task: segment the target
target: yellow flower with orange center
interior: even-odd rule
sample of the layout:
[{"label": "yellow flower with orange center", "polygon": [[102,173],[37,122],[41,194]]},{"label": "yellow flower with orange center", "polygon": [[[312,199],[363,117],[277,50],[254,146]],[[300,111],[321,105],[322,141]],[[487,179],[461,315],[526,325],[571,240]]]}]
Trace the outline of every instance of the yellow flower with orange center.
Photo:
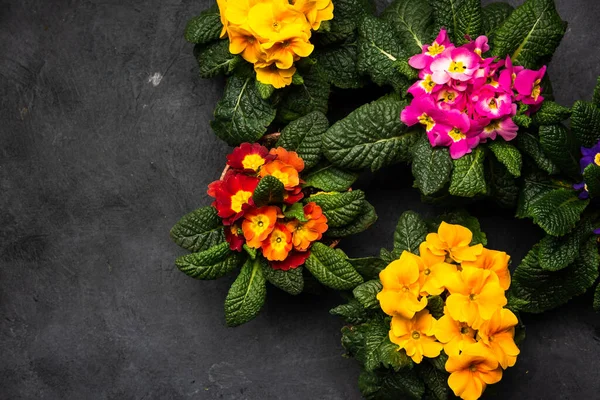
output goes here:
[{"label": "yellow flower with orange center", "polygon": [[476,331],[466,323],[457,321],[448,315],[447,311],[445,309],[444,315],[437,322],[435,328],[435,336],[440,342],[444,344],[444,350],[447,355],[452,356],[459,355],[462,350],[469,344],[476,343],[475,337]]},{"label": "yellow flower with orange center", "polygon": [[242,228],[244,236],[249,247],[254,248],[260,248],[262,243],[273,230],[280,210],[274,206],[265,206],[260,208],[251,210],[245,213]]},{"label": "yellow flower with orange center", "polygon": [[457,356],[450,356],[445,365],[446,370],[450,373],[448,383],[455,395],[465,400],[475,400],[480,397],[488,384],[493,384],[499,382],[502,377],[502,370],[499,366],[493,354],[482,343],[476,343],[465,347],[462,353]]},{"label": "yellow flower with orange center", "polygon": [[289,4],[288,0],[273,0],[261,2],[251,7],[247,15],[247,22],[251,30],[266,41],[279,41],[293,33],[297,35],[303,32],[310,33],[310,27],[304,14],[299,11]]},{"label": "yellow flower with orange center", "polygon": [[298,60],[301,57],[306,57],[310,55],[314,49],[314,45],[310,44],[308,34],[301,32],[302,33],[291,32],[288,37],[283,37],[277,41],[272,41],[264,43],[260,47],[266,55],[266,62],[274,62],[278,69],[286,70],[292,67],[294,62]]},{"label": "yellow flower with orange center", "polygon": [[292,82],[292,78],[296,71],[296,67],[293,66],[288,69],[283,70],[278,68],[275,62],[258,61],[260,62],[255,63],[255,71],[257,75],[257,80],[264,84],[269,84],[278,89],[290,85]]},{"label": "yellow flower with orange center", "polygon": [[302,222],[296,219],[289,221],[286,225],[287,229],[292,232],[292,242],[295,249],[299,251],[306,251],[312,243],[321,239],[324,232],[328,230],[327,218],[323,213],[321,207],[313,202],[309,202],[304,208],[304,214],[307,221],[306,222]]},{"label": "yellow flower with orange center", "polygon": [[442,222],[439,227],[437,233],[431,233],[427,235],[425,244],[433,254],[440,256],[446,256],[449,261],[460,263],[464,261],[475,261],[477,257],[483,251],[483,247],[480,243],[474,246],[470,246],[472,239],[472,232],[468,229],[460,225],[455,225]]},{"label": "yellow flower with orange center", "polygon": [[482,324],[478,332],[478,337],[481,342],[489,347],[502,368],[512,367],[516,362],[517,356],[521,353],[514,341],[515,326],[519,323],[517,317],[510,310],[502,308],[498,310],[489,321]]},{"label": "yellow flower with orange center", "polygon": [[288,255],[292,248],[292,234],[283,223],[276,223],[272,231],[265,241],[263,241],[261,246],[263,254],[269,261],[282,261],[287,258]]},{"label": "yellow flower with orange center", "polygon": [[320,28],[322,21],[327,21],[333,19],[334,6],[331,0],[295,0],[293,3],[294,7],[304,13],[313,30],[317,30]]},{"label": "yellow flower with orange center", "polygon": [[424,357],[433,358],[439,356],[443,346],[441,343],[437,342],[434,336],[434,329],[436,321],[430,313],[425,309],[415,314],[412,319],[407,319],[397,316],[392,317],[391,328],[389,335],[390,341],[398,345],[400,349],[404,349],[409,357],[416,363],[420,363]]},{"label": "yellow flower with orange center", "polygon": [[264,55],[260,41],[249,31],[240,26],[233,25],[229,27],[229,51],[233,54],[241,54],[245,60],[251,63],[257,63]]},{"label": "yellow flower with orange center", "polygon": [[464,261],[462,264],[463,267],[472,267],[493,271],[499,279],[500,285],[504,290],[508,290],[510,286],[511,280],[510,272],[508,266],[509,266],[510,256],[504,252],[486,249],[484,248],[481,254],[477,257],[475,261]]},{"label": "yellow flower with orange center", "polygon": [[420,246],[419,269],[420,274],[419,281],[421,294],[425,296],[430,295],[440,295],[445,289],[445,282],[450,275],[457,272],[456,266],[444,262],[444,256],[437,256],[434,254],[422,243]]},{"label": "yellow flower with orange center", "polygon": [[492,271],[477,268],[465,267],[461,271],[454,274],[446,281],[446,288],[449,290],[450,294],[446,300],[446,304],[449,315],[454,319],[461,322],[465,322],[476,329],[480,326],[482,322],[489,320],[496,311],[507,304],[507,299],[496,275]]},{"label": "yellow flower with orange center", "polygon": [[383,270],[379,274],[383,289],[376,295],[379,301],[382,309],[386,314],[393,316],[401,316],[407,319],[411,319],[416,313],[424,309],[427,304],[427,299],[420,296],[419,271],[419,266],[422,261],[414,254],[404,251],[401,255],[400,259],[392,262]]},{"label": "yellow flower with orange center", "polygon": [[260,171],[260,176],[264,177],[268,175],[272,176],[278,179],[284,186],[285,190],[291,190],[300,184],[298,171],[293,167],[278,160],[273,161],[268,163],[263,166]]}]

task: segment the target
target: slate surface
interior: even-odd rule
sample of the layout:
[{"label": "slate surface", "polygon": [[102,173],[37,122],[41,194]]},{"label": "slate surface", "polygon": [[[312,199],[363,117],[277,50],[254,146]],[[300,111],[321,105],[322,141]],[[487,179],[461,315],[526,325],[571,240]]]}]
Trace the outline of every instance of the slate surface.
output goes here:
[{"label": "slate surface", "polygon": [[[267,306],[256,320],[237,329],[224,328],[222,302],[232,278],[211,282],[196,282],[176,270],[172,260],[183,252],[168,240],[168,230],[181,215],[208,202],[205,186],[219,176],[228,148],[214,137],[207,123],[224,84],[218,80],[199,80],[190,46],[181,37],[186,20],[211,4],[210,0],[22,0],[0,0],[0,189],[0,399],[360,399],[356,384],[358,369],[354,362],[341,357],[340,322],[327,311],[341,301],[336,293],[295,298],[270,289]],[[526,315],[528,336],[516,367],[509,370],[500,384],[489,387],[486,399],[593,399],[600,393],[600,316],[590,311],[590,298],[583,298],[542,316]],[[600,2],[593,0],[558,0],[558,9],[571,26],[550,68],[559,102],[567,105],[577,98],[588,98],[599,70]],[[389,245],[395,222],[402,210],[415,209],[433,216],[434,208],[420,204],[407,169],[396,167],[360,180],[381,218],[370,231],[342,243],[351,256],[376,254],[382,245]],[[529,223],[480,205],[474,209],[489,237],[491,246],[508,251],[517,262],[540,234]]]}]

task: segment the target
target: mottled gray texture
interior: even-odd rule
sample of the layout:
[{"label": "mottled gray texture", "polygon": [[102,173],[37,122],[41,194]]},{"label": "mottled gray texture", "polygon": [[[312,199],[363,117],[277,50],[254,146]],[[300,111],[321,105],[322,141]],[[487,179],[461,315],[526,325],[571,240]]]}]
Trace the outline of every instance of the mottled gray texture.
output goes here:
[{"label": "mottled gray texture", "polygon": [[[219,176],[228,148],[211,133],[208,122],[223,85],[219,80],[199,80],[191,47],[181,36],[186,20],[211,4],[211,0],[53,0],[0,1],[0,188],[0,399],[358,399],[356,363],[341,357],[343,350],[339,343],[341,322],[326,312],[340,301],[337,294],[290,296],[270,289],[266,308],[255,321],[236,329],[225,328],[222,303],[233,277],[213,282],[198,282],[177,271],[172,260],[184,252],[169,241],[168,231],[181,215],[207,203],[206,185]],[[525,316],[529,332],[516,368],[509,369],[502,383],[488,388],[489,398],[550,399],[597,398],[600,391],[600,316],[591,312],[589,297],[542,316]],[[593,0],[559,0],[559,11],[572,24],[550,68],[559,101],[565,105],[580,97],[588,98],[600,66],[598,57],[600,2]],[[380,246],[390,244],[395,221],[403,210],[414,209],[433,215],[434,208],[420,204],[406,168],[395,167],[360,179],[381,220],[368,232],[343,242],[342,247],[353,256],[376,254]],[[539,234],[528,221],[514,221],[510,215],[481,206],[475,209],[488,233],[491,247],[506,249],[518,262]]]}]

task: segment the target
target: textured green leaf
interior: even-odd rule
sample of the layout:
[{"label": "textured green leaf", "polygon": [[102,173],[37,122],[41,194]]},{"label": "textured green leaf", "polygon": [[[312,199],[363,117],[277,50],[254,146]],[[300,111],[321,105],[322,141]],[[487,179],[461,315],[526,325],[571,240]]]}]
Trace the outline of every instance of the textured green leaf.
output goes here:
[{"label": "textured green leaf", "polygon": [[384,166],[407,160],[410,153],[410,149],[416,138],[416,132],[407,132],[407,128],[400,120],[399,115],[406,103],[401,101],[395,96],[385,96],[375,101],[362,106],[343,119],[331,126],[324,136],[323,147],[326,156],[335,166],[352,169],[361,169],[369,167],[373,172]]},{"label": "textured green leaf", "polygon": [[265,301],[266,297],[266,282],[261,265],[262,261],[258,258],[255,260],[248,260],[241,269],[240,273],[232,285],[227,295],[225,302],[225,315],[227,325],[233,327],[243,324],[253,319],[257,316]]},{"label": "textured green leaf", "polygon": [[402,61],[406,62],[408,54],[404,50],[400,41],[396,36],[395,32],[390,24],[375,17],[366,15],[359,26],[358,51],[358,68],[359,72],[370,76],[372,81],[380,86],[391,85],[397,92],[402,93],[408,88],[408,80],[397,68],[398,63]]},{"label": "textured green leaf", "polygon": [[339,228],[334,228],[330,227],[325,233],[326,236],[332,238],[339,238],[357,234],[366,230],[377,221],[377,215],[374,207],[369,203],[365,201],[363,204],[363,209],[356,219],[347,225]]},{"label": "textured green leaf", "polygon": [[459,7],[456,18],[456,29],[455,34],[456,44],[464,44],[468,42],[467,36],[473,40],[483,33],[482,10],[480,0],[463,0]]},{"label": "textured green leaf", "polygon": [[255,84],[255,85],[260,97],[265,100],[269,99],[273,94],[275,90],[274,86],[267,84],[262,83],[256,79]]},{"label": "textured green leaf", "polygon": [[244,142],[255,142],[263,135],[275,116],[275,111],[271,105],[260,97],[252,78],[245,78],[237,76],[233,76],[228,79],[223,98],[219,102],[215,110],[215,119],[210,123],[217,136],[232,146],[236,146]]},{"label": "textured green leaf", "polygon": [[[359,363],[364,363],[365,359],[365,353],[364,349],[365,343],[365,334],[369,327],[365,322],[364,324],[351,326],[346,326],[341,329],[342,335],[342,339],[341,341],[343,346],[346,350],[347,355],[355,358]],[[365,317],[367,316],[366,311],[358,301],[352,298],[351,303],[356,302],[357,306],[365,313]]]},{"label": "textured green leaf", "polygon": [[321,44],[327,44],[339,42],[351,39],[354,35],[358,25],[362,19],[364,15],[370,14],[371,15],[375,13],[375,3],[371,0],[335,0],[334,5],[334,19],[329,21],[329,28],[327,32],[318,31],[316,35],[316,40]]},{"label": "textured green leaf", "polygon": [[199,252],[207,249],[225,241],[222,221],[217,212],[212,206],[208,206],[196,210],[183,216],[170,231],[170,237],[179,246],[192,252]]},{"label": "textured green leaf", "polygon": [[428,362],[424,362],[418,365],[417,371],[419,375],[424,382],[426,387],[426,397],[429,393],[431,398],[437,400],[447,400],[450,392],[447,382],[448,378],[448,373],[439,370]]},{"label": "textured green leaf", "polygon": [[285,271],[283,270],[274,270],[269,264],[269,263],[263,260],[261,264],[263,274],[266,280],[280,289],[292,295],[298,295],[304,290],[304,280],[302,272],[303,268],[302,266]]},{"label": "textured green leaf", "polygon": [[382,283],[378,280],[371,280],[361,284],[355,288],[354,287],[353,293],[354,297],[361,303],[364,308],[369,309],[379,309],[379,302],[376,297],[378,293],[382,290]]},{"label": "textured green leaf", "polygon": [[409,399],[421,399],[425,391],[424,385],[422,381],[417,375],[415,371],[405,369],[400,372],[395,372],[391,370],[386,370],[373,372],[367,371],[362,371],[359,377],[359,389],[366,400],[386,400]]},{"label": "textured green leaf", "polygon": [[324,285],[338,290],[348,290],[352,289],[363,282],[363,279],[353,267],[342,252],[331,248],[319,242],[315,242],[311,249],[311,253],[305,264],[306,268]]},{"label": "textured green leaf", "polygon": [[268,204],[279,203],[283,202],[284,191],[285,193],[284,184],[274,176],[268,175],[261,179],[254,191],[252,198],[256,207],[261,207]]},{"label": "textured green leaf", "polygon": [[592,100],[593,104],[597,107],[600,107],[600,75],[597,79],[596,86],[595,86]]},{"label": "textured green leaf", "polygon": [[563,189],[557,189],[543,195],[531,205],[530,212],[533,217],[535,223],[537,224],[549,234],[555,236],[561,236],[572,230],[580,219],[582,213],[590,202],[587,200],[580,200],[573,190]]},{"label": "textured green leaf", "polygon": [[453,161],[454,166],[449,189],[451,195],[463,197],[473,197],[479,194],[484,194],[486,190],[485,172],[483,163],[485,158],[485,152],[480,148],[475,148],[473,152]]},{"label": "textured green leaf", "polygon": [[340,305],[330,310],[330,314],[342,317],[345,322],[349,324],[357,324],[365,322],[367,319],[367,313],[364,307],[359,301],[355,299],[351,299],[347,304]]},{"label": "textured green leaf", "polygon": [[427,299],[427,308],[433,317],[437,319],[441,318],[444,314],[444,299],[441,297],[436,295],[434,296],[429,296]]},{"label": "textured green leaf", "polygon": [[596,287],[594,295],[593,303],[593,307],[596,312],[600,312],[600,285],[599,283]]},{"label": "textured green leaf", "polygon": [[514,272],[512,290],[517,297],[530,302],[521,310],[532,313],[540,313],[554,308],[564,304],[574,297],[585,293],[593,284],[598,277],[598,265],[600,261],[598,255],[596,239],[591,237],[582,247],[578,259],[568,267],[555,272],[542,270],[539,264],[538,254],[539,248],[536,244]]},{"label": "textured green leaf", "polygon": [[434,27],[434,32],[439,32],[443,27],[448,31],[449,37],[453,39],[452,41],[456,43],[456,36],[455,34],[458,30],[458,14],[460,7],[465,0],[430,0],[433,9]]},{"label": "textured green leaf", "polygon": [[199,67],[199,73],[202,78],[211,78],[218,75],[231,73],[236,66],[241,62],[241,58],[237,55],[231,54],[229,51],[229,40],[219,40],[205,45],[197,45],[194,49],[195,56]]},{"label": "textured green leaf", "polygon": [[514,295],[513,291],[509,291],[508,294],[507,299],[507,303],[505,307],[511,311],[516,314],[529,304],[529,301],[524,300],[519,298]]},{"label": "textured green leaf", "polygon": [[181,256],[176,259],[176,264],[179,269],[187,275],[196,279],[209,280],[220,278],[238,267],[243,258],[242,254],[231,250],[227,242],[223,242],[206,250]]},{"label": "textured green leaf", "polygon": [[420,0],[395,0],[388,6],[382,14],[381,18],[394,28],[397,37],[407,54],[411,55],[416,54],[421,52],[423,46],[427,43],[431,43],[434,35],[432,28],[433,21],[432,14],[432,10],[429,4]]},{"label": "textured green leaf", "polygon": [[282,94],[282,99],[278,109],[278,118],[285,122],[289,122],[297,119],[314,111],[318,111],[324,114],[327,114],[330,88],[327,78],[317,66],[313,65],[299,71],[303,79],[301,84],[288,87]]},{"label": "textured green leaf", "polygon": [[548,158],[564,173],[572,175],[579,175],[579,148],[573,139],[573,137],[567,129],[561,124],[555,125],[547,125],[539,127],[540,146]]},{"label": "textured green leaf", "polygon": [[376,257],[364,257],[366,258],[349,259],[350,262],[357,271],[363,278],[368,280],[377,279],[380,273],[388,264],[380,258]]},{"label": "textured green leaf", "polygon": [[556,237],[548,235],[543,238],[539,244],[539,264],[542,269],[549,271],[556,271],[567,267],[575,261],[580,251],[581,244],[592,235],[593,228],[591,224],[588,220],[583,220],[572,232],[562,237]]},{"label": "textured green leaf", "polygon": [[322,141],[322,137],[328,128],[329,124],[326,116],[320,112],[316,111],[304,116],[292,122],[281,131],[281,135],[276,146],[281,146],[289,150],[297,152],[304,161],[306,168],[310,168],[316,165],[320,160],[322,156],[322,151],[321,147]]},{"label": "textured green leaf", "polygon": [[531,157],[537,166],[541,169],[552,175],[558,173],[558,168],[544,153],[539,142],[538,138],[527,132],[521,132],[518,137],[517,144],[518,148]]},{"label": "textured green leaf", "polygon": [[362,87],[364,82],[357,69],[358,55],[357,43],[353,43],[345,43],[341,45],[319,49],[313,53],[313,57],[315,57],[322,72],[325,76],[330,84],[339,88],[346,89],[356,89]]},{"label": "textured green leaf", "polygon": [[452,159],[450,157],[448,149],[443,147],[432,148],[425,134],[420,136],[413,149],[413,159],[412,172],[415,179],[415,186],[419,188],[424,195],[431,195],[441,190],[450,179],[450,175],[453,167]]},{"label": "textured green leaf", "polygon": [[571,129],[577,140],[581,146],[590,148],[596,144],[600,139],[600,110],[598,107],[591,103],[580,101],[576,101],[572,108],[571,123]]},{"label": "textured green leaf", "polygon": [[382,321],[374,320],[368,323],[367,328],[364,334],[364,342],[365,360],[364,365],[366,370],[373,371],[382,365],[397,370],[410,366],[412,362],[406,355],[404,351],[399,351],[397,345],[391,343],[389,339],[389,333],[390,327]]},{"label": "textured green leaf", "polygon": [[496,141],[490,142],[488,146],[498,161],[502,163],[514,177],[519,177],[521,174],[522,162],[522,158],[521,154],[517,148],[505,141],[498,139]]},{"label": "textured green leaf", "polygon": [[352,222],[363,210],[363,204],[365,200],[364,192],[358,190],[354,191],[339,193],[318,193],[306,199],[306,202],[314,202],[322,208],[324,214],[327,218],[327,223],[329,227],[337,228],[345,226]]},{"label": "textured green leaf", "polygon": [[590,164],[585,168],[583,175],[590,197],[595,198],[600,197],[600,166],[594,164]]},{"label": "textured green leaf", "polygon": [[505,166],[499,163],[494,160],[490,160],[488,169],[486,169],[486,180],[488,184],[488,195],[492,197],[494,201],[504,208],[512,208],[516,206],[519,195],[519,187],[516,180],[509,172]]},{"label": "textured green leaf", "polygon": [[551,57],[558,46],[566,30],[566,24],[561,19],[556,10],[554,0],[527,0],[523,5],[517,8],[497,31],[493,43],[493,54],[502,57],[510,54],[513,63],[532,69],[538,68]]},{"label": "textured green leaf", "polygon": [[387,265],[395,260],[399,259],[400,255],[397,251],[391,251],[391,252],[384,248],[383,247],[380,251],[380,256],[379,256],[383,262]]},{"label": "textured green leaf", "polygon": [[533,119],[529,116],[524,114],[518,114],[513,117],[512,118],[513,122],[520,127],[527,128],[533,123]]},{"label": "textured green leaf", "polygon": [[482,8],[482,14],[483,30],[485,35],[491,40],[496,30],[503,24],[513,11],[514,9],[511,5],[503,2],[493,2]]},{"label": "textured green leaf", "polygon": [[546,125],[551,125],[558,124],[565,120],[569,118],[571,114],[571,109],[560,105],[552,101],[544,101],[541,108],[533,115],[533,121],[537,126]]},{"label": "textured green leaf", "polygon": [[299,202],[290,206],[285,210],[284,214],[286,218],[293,218],[297,219],[302,222],[306,222],[308,220],[307,219],[304,213],[303,204]]},{"label": "textured green leaf", "polygon": [[358,174],[354,172],[338,168],[326,162],[323,162],[310,171],[304,178],[305,186],[312,187],[326,191],[336,191],[340,192],[349,189],[358,177]]},{"label": "textured green leaf", "polygon": [[189,20],[185,29],[185,38],[188,42],[196,44],[202,44],[219,39],[220,34],[223,27],[221,21],[218,7],[214,6],[202,12],[197,16]]},{"label": "textured green leaf", "polygon": [[426,223],[421,218],[418,214],[412,211],[405,211],[400,217],[394,233],[394,250],[400,254],[405,250],[414,254],[419,255],[419,246],[425,239],[428,232]]},{"label": "textured green leaf", "polygon": [[524,177],[516,215],[519,218],[533,217],[531,210],[531,206],[546,194],[557,189],[563,189],[572,190],[572,186],[571,183],[564,182],[550,179],[546,174],[539,172],[528,172]]}]

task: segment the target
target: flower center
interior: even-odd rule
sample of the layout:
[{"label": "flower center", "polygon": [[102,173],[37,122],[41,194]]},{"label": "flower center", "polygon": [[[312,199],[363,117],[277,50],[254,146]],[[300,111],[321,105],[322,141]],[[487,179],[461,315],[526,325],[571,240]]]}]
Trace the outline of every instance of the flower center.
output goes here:
[{"label": "flower center", "polygon": [[477,371],[477,367],[475,365],[471,365],[470,364],[469,369],[471,372],[475,372]]},{"label": "flower center", "polygon": [[281,237],[277,237],[276,240],[277,243],[281,243],[282,242],[282,238]]},{"label": "flower center", "polygon": [[600,153],[599,153],[595,155],[594,159],[594,163],[599,166],[600,166]]},{"label": "flower center", "polygon": [[272,25],[274,31],[275,30],[277,32],[281,31],[280,30],[280,25],[279,21],[274,21]]},{"label": "flower center", "polygon": [[424,124],[427,131],[431,131],[435,125],[435,122],[432,117],[429,116],[425,113],[418,117],[418,120],[423,126]]},{"label": "flower center", "polygon": [[232,210],[237,213],[241,211],[243,206],[243,205],[247,204],[249,199],[252,197],[252,192],[240,190],[235,194],[231,197],[231,210]]},{"label": "flower center", "polygon": [[537,101],[539,96],[540,96],[541,92],[540,81],[541,83],[540,79],[537,79],[534,84],[534,85],[531,96],[535,101]]},{"label": "flower center", "polygon": [[463,73],[467,69],[463,62],[461,61],[452,61],[449,67],[449,72],[456,73]]},{"label": "flower center", "polygon": [[424,275],[428,276],[429,275],[431,274],[431,270],[428,268],[424,270]]},{"label": "flower center", "polygon": [[408,286],[404,286],[402,289],[403,292],[409,292],[410,288]]},{"label": "flower center", "polygon": [[420,333],[417,331],[413,331],[411,336],[414,340],[418,340],[420,337]]},{"label": "flower center", "polygon": [[490,123],[490,124],[485,127],[484,128],[484,132],[487,134],[489,134],[499,129],[500,125],[500,122],[501,121],[497,120]]},{"label": "flower center", "polygon": [[454,142],[458,142],[462,140],[466,139],[466,135],[461,131],[457,128],[453,128],[448,134],[450,137]]},{"label": "flower center", "polygon": [[490,109],[496,110],[498,107],[497,102],[498,101],[494,98],[490,100],[489,105]]},{"label": "flower center", "polygon": [[472,293],[472,294],[469,295],[469,300],[471,301],[475,301],[477,299],[477,295]]},{"label": "flower center", "polygon": [[428,49],[427,54],[431,56],[435,56],[442,53],[445,49],[445,46],[439,44],[435,42],[433,44],[428,47]]},{"label": "flower center", "polygon": [[462,328],[461,326],[460,333],[464,335],[469,333],[469,328],[465,326],[463,326]]},{"label": "flower center", "polygon": [[248,154],[250,155],[246,155],[242,161],[242,166],[246,169],[257,171],[265,162],[265,159],[259,155],[257,154]]},{"label": "flower center", "polygon": [[431,75],[426,75],[425,79],[421,82],[421,86],[427,93],[431,93],[433,89],[436,85],[436,83],[432,81]]},{"label": "flower center", "polygon": [[257,224],[259,227],[263,227],[264,223],[262,220],[259,220],[257,223]]}]

